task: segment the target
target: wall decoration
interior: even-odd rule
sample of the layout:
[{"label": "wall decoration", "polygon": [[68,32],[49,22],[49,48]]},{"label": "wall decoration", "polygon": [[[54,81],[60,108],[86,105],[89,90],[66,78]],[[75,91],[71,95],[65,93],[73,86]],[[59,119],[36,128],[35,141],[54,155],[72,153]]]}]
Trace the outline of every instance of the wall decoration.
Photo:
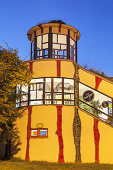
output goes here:
[{"label": "wall decoration", "polygon": [[95,118],[94,119],[94,128],[93,126],[94,131],[94,135],[95,147],[95,163],[99,163],[99,142],[100,136],[98,128],[98,124],[99,120]]},{"label": "wall decoration", "polygon": [[61,63],[60,62],[62,61],[58,60],[57,61],[57,77],[60,77],[61,71]]},{"label": "wall decoration", "polygon": [[25,160],[28,161],[30,160],[29,155],[29,144],[30,136],[31,122],[32,106],[28,106],[28,119],[27,132],[27,142],[26,153]]},{"label": "wall decoration", "polygon": [[[25,160],[28,161],[30,160],[29,155],[29,144],[30,136],[31,122],[32,106],[28,106],[28,118],[27,131],[27,140],[26,153]],[[33,66],[33,62],[30,62],[29,65],[29,69],[32,73]]]},{"label": "wall decoration", "polygon": [[40,131],[40,136],[47,136],[48,135],[48,131],[45,129],[46,130],[43,129],[41,130]]},{"label": "wall decoration", "polygon": [[75,146],[76,152],[75,158],[75,162],[81,162],[81,156],[80,149],[80,145],[81,131],[81,121],[79,115],[78,110],[75,106],[75,111],[73,125],[73,133]]},{"label": "wall decoration", "polygon": [[111,101],[107,101],[108,103],[108,115],[112,115],[112,102]]},{"label": "wall decoration", "polygon": [[32,129],[31,132],[31,137],[37,137],[37,129]]},{"label": "wall decoration", "polygon": [[[100,136],[99,132],[98,125],[99,120],[95,118],[94,119],[94,129],[93,127],[94,131],[94,135],[95,145],[95,163],[99,163],[99,142]],[[95,79],[95,83],[96,81],[95,85],[95,89],[97,90],[99,86],[100,82],[101,84],[102,79],[96,76]]]},{"label": "wall decoration", "polygon": [[43,128],[44,126],[44,124],[42,123],[37,123],[36,126],[38,128]]},{"label": "wall decoration", "polygon": [[84,101],[89,102],[91,102],[92,101],[94,97],[94,93],[90,90],[88,90],[83,93],[83,97]]},{"label": "wall decoration", "polygon": [[75,157],[75,162],[81,162],[81,155],[80,146],[81,130],[81,122],[80,117],[78,112],[79,100],[79,78],[78,69],[79,69],[77,65],[74,64],[76,63],[73,63],[75,70],[74,78],[75,82],[75,100],[74,98],[75,102],[75,110],[73,124],[73,133],[75,148],[76,152]]},{"label": "wall decoration", "polygon": [[108,102],[107,101],[103,101],[102,103],[102,107],[104,107],[104,108],[108,107]]},{"label": "wall decoration", "polygon": [[56,106],[57,110],[57,129],[56,134],[58,135],[59,147],[59,154],[58,161],[59,163],[63,163],[64,161],[63,148],[63,143],[62,130],[62,106]]},{"label": "wall decoration", "polygon": [[31,129],[30,132],[30,137],[33,138],[48,138],[48,128],[34,128],[36,129]]},{"label": "wall decoration", "polygon": [[[59,152],[58,161],[59,163],[63,163],[64,161],[63,148],[63,144],[62,129],[62,107],[63,106],[59,105],[57,107],[56,105],[57,111],[57,129],[56,133],[58,137],[59,145]],[[53,82],[53,91],[56,92],[58,93],[56,94],[55,95],[60,94],[61,96],[62,92],[62,79],[60,78],[56,78],[58,79],[54,79]],[[61,68],[60,70],[61,66],[61,62],[59,61],[57,61],[57,77],[60,77],[61,73]],[[59,101],[55,100],[57,101],[57,104],[61,104],[63,103],[59,103],[62,98],[62,95]],[[54,94],[53,93],[53,98],[56,98],[54,95]],[[54,101],[53,102],[54,104]]]},{"label": "wall decoration", "polygon": [[33,62],[29,62],[29,69],[32,73],[33,69]]}]

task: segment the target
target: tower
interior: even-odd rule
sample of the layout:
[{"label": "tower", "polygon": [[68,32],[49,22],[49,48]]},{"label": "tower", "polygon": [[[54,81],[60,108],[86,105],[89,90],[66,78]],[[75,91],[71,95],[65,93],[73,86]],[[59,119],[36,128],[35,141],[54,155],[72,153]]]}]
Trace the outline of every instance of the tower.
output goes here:
[{"label": "tower", "polygon": [[[72,127],[73,120],[72,118],[74,114],[75,102],[75,84],[74,80],[75,70],[74,65],[77,61],[77,42],[80,38],[80,34],[78,30],[71,26],[65,24],[59,23],[45,23],[47,24],[38,25],[30,29],[27,34],[28,38],[31,42],[31,60],[27,62],[31,71],[33,71],[33,78],[31,81],[32,84],[30,88],[26,87],[21,87],[21,91],[27,92],[17,103],[17,107],[27,107],[28,109],[27,134],[26,159],[27,160],[42,160],[64,162],[64,150],[63,146],[64,142],[62,135],[66,132],[62,132],[62,125],[67,126],[71,129],[69,136],[64,136],[69,139],[67,141],[67,146],[69,142],[74,143],[73,136],[73,131]],[[68,145],[66,148],[67,155],[68,157]],[[68,122],[68,117],[72,120]],[[63,115],[67,113],[67,116]],[[63,119],[65,119],[63,124]],[[38,153],[36,150],[37,147]]]},{"label": "tower", "polygon": [[[17,86],[17,93],[24,92],[21,98],[17,100],[16,107],[21,107],[25,109],[23,116],[20,120],[18,118],[17,124],[20,134],[21,143],[20,150],[15,157],[20,157],[28,161],[31,160],[55,162],[82,162],[98,162],[102,160],[104,164],[106,158],[106,154],[102,152],[105,145],[109,152],[111,150],[104,140],[106,137],[106,131],[112,131],[112,108],[113,94],[112,96],[113,85],[111,82],[97,74],[87,70],[78,65],[77,60],[77,42],[80,38],[80,33],[76,28],[62,23],[48,23],[44,24],[41,24],[31,28],[28,32],[27,35],[31,43],[31,56],[30,60],[26,62],[29,68],[33,73],[33,77],[31,80],[31,86]],[[109,134],[108,141],[109,143],[113,135]],[[111,163],[112,152],[107,163]],[[99,137],[102,133],[101,142],[99,141]]]}]

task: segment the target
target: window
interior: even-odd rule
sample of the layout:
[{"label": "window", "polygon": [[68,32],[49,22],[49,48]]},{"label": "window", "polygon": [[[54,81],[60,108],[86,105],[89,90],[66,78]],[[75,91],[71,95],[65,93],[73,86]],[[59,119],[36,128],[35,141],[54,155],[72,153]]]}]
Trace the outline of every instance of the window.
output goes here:
[{"label": "window", "polygon": [[31,129],[31,138],[48,138],[48,129],[46,128],[39,128],[35,129]]},{"label": "window", "polygon": [[[67,47],[68,43],[67,42],[68,40],[67,35],[62,34],[58,34],[52,33],[52,44],[49,44],[49,32],[48,34],[38,35],[37,38],[37,50],[36,48],[37,52],[37,56],[36,58],[38,59],[47,58],[51,57],[51,54],[49,57],[49,49],[53,50],[52,51],[52,59],[53,58],[66,59],[68,58],[72,60],[76,61],[76,43],[70,36],[70,42],[69,46],[70,50],[70,56],[67,57]],[[32,43],[32,59],[34,56],[34,40]]]},{"label": "window", "polygon": [[90,113],[104,121],[109,122],[111,122],[112,114],[112,98],[109,97],[89,87],[81,83],[79,83],[79,107],[84,110]]},{"label": "window", "polygon": [[47,130],[46,129],[44,130],[40,130],[40,137],[43,136],[47,136]]},{"label": "window", "polygon": [[32,52],[31,50],[32,60],[34,57],[34,40],[31,44],[32,48],[31,46]]},{"label": "window", "polygon": [[62,104],[62,78],[53,78],[53,104]]},{"label": "window", "polygon": [[[49,33],[45,34],[39,35],[36,37],[36,41],[33,41],[31,45],[32,51],[31,50],[32,56],[32,58],[36,57],[36,59],[51,58],[68,59],[70,59],[76,61],[76,41],[70,37],[68,39],[68,35],[62,34],[52,33]],[[37,56],[34,56],[34,50],[37,51]],[[67,55],[67,48],[69,53]],[[36,49],[34,49],[34,48],[35,45],[35,48],[38,48]],[[33,44],[35,43],[37,42],[37,44]]]},{"label": "window", "polygon": [[[31,80],[31,84],[32,83],[29,90],[29,105],[34,105],[53,104],[58,105],[56,104],[63,105],[74,105],[74,79],[66,78],[35,78]],[[22,87],[18,85],[17,88],[17,93],[21,93],[22,95],[21,100],[19,97],[16,102],[16,107],[27,106],[28,104],[28,87],[26,86],[22,86]]]},{"label": "window", "polygon": [[70,39],[70,59],[76,61],[76,47],[75,42],[71,37]]},{"label": "window", "polygon": [[31,82],[32,84],[30,88],[30,105],[39,105],[43,104],[43,91],[44,79],[43,78],[39,78],[37,79],[32,79]]},{"label": "window", "polygon": [[28,104],[28,86],[26,85],[21,86],[17,84],[16,88],[16,92],[18,95],[16,102],[16,107],[27,106]]},{"label": "window", "polygon": [[74,83],[73,79],[64,79],[64,105],[74,105]]},{"label": "window", "polygon": [[52,58],[65,58],[66,60],[67,56],[67,36],[66,35],[56,34],[52,34],[53,38],[53,42],[52,47],[53,49],[52,54]]},{"label": "window", "polygon": [[31,137],[37,137],[38,135],[38,130],[36,129],[31,129]]},{"label": "window", "polygon": [[44,35],[37,36],[37,59],[46,58],[48,58],[48,34],[44,34]]},{"label": "window", "polygon": [[45,78],[45,104],[51,104],[51,78]]}]

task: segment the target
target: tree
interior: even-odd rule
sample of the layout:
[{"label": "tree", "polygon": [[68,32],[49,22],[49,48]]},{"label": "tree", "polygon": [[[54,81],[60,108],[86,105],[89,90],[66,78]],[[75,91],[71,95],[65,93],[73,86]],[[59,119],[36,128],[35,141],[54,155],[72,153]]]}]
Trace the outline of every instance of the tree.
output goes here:
[{"label": "tree", "polygon": [[20,84],[21,85],[26,84],[30,85],[30,79],[32,78],[32,74],[29,69],[27,64],[25,64],[25,61],[20,60],[18,56],[18,51],[14,49],[5,49],[1,47],[0,50],[0,140],[1,142],[6,144],[6,153],[5,158],[8,159],[11,157],[11,139],[12,141],[15,137],[16,139],[18,138],[18,134],[16,133],[15,124],[17,118],[22,116],[22,110],[20,113],[20,109],[18,109],[14,106],[16,106],[16,99],[20,97],[19,94],[16,94],[15,91],[16,84]]}]

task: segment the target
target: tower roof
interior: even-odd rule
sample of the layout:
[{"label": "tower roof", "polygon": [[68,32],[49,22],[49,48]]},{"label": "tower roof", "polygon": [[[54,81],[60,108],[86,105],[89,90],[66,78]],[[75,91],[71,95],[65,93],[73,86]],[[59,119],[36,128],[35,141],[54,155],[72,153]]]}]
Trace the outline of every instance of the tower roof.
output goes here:
[{"label": "tower roof", "polygon": [[[77,37],[77,42],[80,38],[80,32],[75,28],[69,25],[64,24],[60,23],[43,23],[45,24],[40,24],[33,27],[29,29],[28,33],[27,31],[27,36],[30,41],[31,41],[33,33],[35,32],[33,31],[37,31],[41,32],[42,29],[45,29],[47,34],[49,31],[49,27],[52,27],[53,31],[51,32],[55,33],[54,32],[57,33],[61,33],[59,31],[57,32],[58,31],[55,32],[55,27],[57,31],[58,30],[60,30],[57,28],[62,28],[64,31],[65,29],[65,34],[66,34],[66,30],[70,29],[70,31],[74,33]],[[61,31],[62,34],[62,30]]]}]

